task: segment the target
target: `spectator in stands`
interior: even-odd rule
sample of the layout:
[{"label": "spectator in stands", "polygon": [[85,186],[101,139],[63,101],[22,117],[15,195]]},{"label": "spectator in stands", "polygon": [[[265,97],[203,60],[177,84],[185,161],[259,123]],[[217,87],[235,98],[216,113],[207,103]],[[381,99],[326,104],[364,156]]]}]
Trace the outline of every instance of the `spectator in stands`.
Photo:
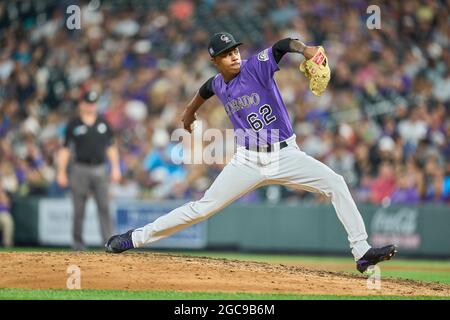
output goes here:
[{"label": "spectator in stands", "polygon": [[6,192],[10,194],[15,194],[18,190],[19,187],[17,178],[12,164],[5,158],[1,158],[5,161],[0,161],[0,175],[1,183],[0,188],[4,190]]},{"label": "spectator in stands", "polygon": [[444,174],[444,170],[439,166],[437,157],[430,155],[426,160],[424,168],[425,187],[424,200],[429,201],[436,201],[438,202],[442,200],[443,196]]},{"label": "spectator in stands", "polygon": [[446,173],[443,182],[443,199],[448,202],[450,201],[450,163],[449,161],[446,165]]},{"label": "spectator in stands", "polygon": [[[182,181],[186,178],[186,170],[181,162],[182,158],[181,150],[176,151],[179,145],[169,141],[169,136],[165,129],[157,128],[153,135],[153,147],[144,160],[143,165],[144,169],[148,172],[151,183],[154,185],[154,189],[152,193],[154,197],[159,199],[168,197],[173,187],[178,183]],[[180,161],[180,163],[175,163],[174,160]]]},{"label": "spectator in stands", "polygon": [[10,200],[7,194],[0,185],[0,232],[2,232],[2,245],[5,247],[13,247],[14,231],[14,223],[10,211]]},{"label": "spectator in stands", "polygon": [[328,156],[325,162],[327,165],[337,173],[343,176],[349,186],[356,186],[357,180],[354,165],[355,161],[354,154],[346,150],[345,147],[344,142],[337,138],[335,140],[333,152]]},{"label": "spectator in stands", "polygon": [[373,182],[371,186],[371,201],[376,204],[379,204],[383,202],[383,200],[390,198],[395,188],[395,173],[393,165],[389,162],[381,162],[379,169],[379,174]]},{"label": "spectator in stands", "polygon": [[390,198],[393,204],[415,204],[420,201],[420,197],[418,191],[415,186],[414,180],[410,179],[410,178],[407,174],[407,169],[403,167],[398,170],[396,177],[396,185],[394,190]]}]

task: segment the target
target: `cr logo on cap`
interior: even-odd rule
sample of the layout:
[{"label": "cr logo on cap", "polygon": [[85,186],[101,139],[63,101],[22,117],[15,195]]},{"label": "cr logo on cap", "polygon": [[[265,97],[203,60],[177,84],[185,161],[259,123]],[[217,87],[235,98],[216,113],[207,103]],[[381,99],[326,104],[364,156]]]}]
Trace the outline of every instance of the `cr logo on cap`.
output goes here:
[{"label": "cr logo on cap", "polygon": [[221,35],[220,39],[226,43],[231,42],[231,41],[227,35],[223,34],[224,35]]}]

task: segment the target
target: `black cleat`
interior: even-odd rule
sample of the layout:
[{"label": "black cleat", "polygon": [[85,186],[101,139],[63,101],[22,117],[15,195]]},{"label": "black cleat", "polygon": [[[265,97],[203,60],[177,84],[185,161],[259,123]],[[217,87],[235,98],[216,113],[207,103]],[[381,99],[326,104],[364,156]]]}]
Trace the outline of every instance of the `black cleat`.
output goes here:
[{"label": "black cleat", "polygon": [[106,249],[105,251],[108,253],[120,253],[130,249],[134,248],[131,235],[132,235],[133,230],[130,230],[126,232],[127,233],[112,236],[107,242],[105,245]]},{"label": "black cleat", "polygon": [[356,267],[359,272],[363,273],[367,270],[369,266],[374,265],[382,261],[390,260],[397,252],[396,245],[390,245],[380,248],[370,248],[363,257],[356,262]]}]

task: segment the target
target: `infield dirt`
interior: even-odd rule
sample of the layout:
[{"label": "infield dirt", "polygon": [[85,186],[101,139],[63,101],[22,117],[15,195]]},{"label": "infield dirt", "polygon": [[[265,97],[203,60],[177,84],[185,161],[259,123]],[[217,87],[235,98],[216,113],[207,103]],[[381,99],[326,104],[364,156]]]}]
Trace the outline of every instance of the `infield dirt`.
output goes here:
[{"label": "infield dirt", "polygon": [[0,288],[59,289],[67,289],[66,283],[69,276],[67,272],[69,266],[74,265],[81,269],[81,289],[151,290],[164,290],[212,292],[290,293],[299,294],[371,295],[424,296],[450,296],[450,286],[434,283],[395,279],[381,279],[381,290],[367,289],[367,276],[327,271],[314,268],[292,265],[185,256],[162,253],[139,252],[116,255],[94,252],[45,252],[15,253],[3,252],[0,256]]}]

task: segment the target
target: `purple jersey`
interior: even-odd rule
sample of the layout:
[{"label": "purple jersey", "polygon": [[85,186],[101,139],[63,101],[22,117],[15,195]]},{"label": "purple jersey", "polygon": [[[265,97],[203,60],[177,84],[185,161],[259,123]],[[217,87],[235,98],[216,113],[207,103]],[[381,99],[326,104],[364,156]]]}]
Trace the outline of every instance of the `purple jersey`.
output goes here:
[{"label": "purple jersey", "polygon": [[271,144],[284,140],[293,135],[293,131],[290,119],[285,105],[273,76],[279,69],[272,52],[272,48],[268,48],[256,55],[252,56],[247,60],[242,60],[239,74],[226,84],[221,74],[216,75],[212,82],[212,88],[215,94],[223,104],[228,115],[233,125],[238,144],[249,146]]}]

